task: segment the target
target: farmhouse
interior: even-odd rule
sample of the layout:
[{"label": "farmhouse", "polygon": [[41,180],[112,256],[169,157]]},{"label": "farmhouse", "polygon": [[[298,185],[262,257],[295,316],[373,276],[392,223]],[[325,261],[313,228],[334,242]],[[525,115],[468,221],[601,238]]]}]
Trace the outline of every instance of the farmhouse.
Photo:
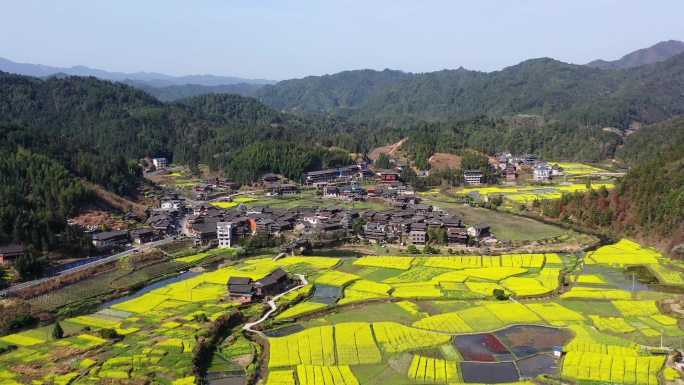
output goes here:
[{"label": "farmhouse", "polygon": [[262,182],[265,183],[275,183],[279,181],[280,179],[281,178],[277,175],[272,173],[269,173],[262,176]]},{"label": "farmhouse", "polygon": [[132,230],[130,234],[134,244],[143,244],[149,242],[154,239],[155,235],[155,230],[151,228],[144,228],[140,229]]},{"label": "farmhouse", "polygon": [[195,245],[200,246],[215,244],[218,242],[217,237],[217,222],[213,221],[210,222],[193,223],[191,231],[193,235],[193,238]]},{"label": "farmhouse", "polygon": [[465,182],[469,184],[478,185],[482,183],[482,181],[483,175],[481,171],[477,170],[466,170],[463,174]]},{"label": "farmhouse", "polygon": [[454,216],[449,215],[442,217],[442,223],[444,227],[448,229],[451,228],[457,228],[461,227],[462,223],[461,218],[457,216]]},{"label": "farmhouse", "polygon": [[390,164],[392,164],[395,170],[399,172],[400,172],[405,168],[408,166],[407,163],[398,158],[391,158],[390,160]]},{"label": "farmhouse", "polygon": [[307,172],[305,179],[307,184],[316,186],[323,185],[336,181],[340,177],[342,176],[342,171],[337,169],[328,169],[326,170]]},{"label": "farmhouse", "polygon": [[520,159],[521,162],[526,165],[531,166],[537,163],[539,160],[538,156],[533,154],[524,154]]},{"label": "farmhouse", "polygon": [[256,294],[256,288],[252,279],[247,277],[230,277],[227,284],[228,286],[229,295],[232,300],[244,303],[248,303],[252,301]]},{"label": "farmhouse", "polygon": [[290,286],[295,282],[288,276],[288,274],[283,270],[279,268],[274,271],[265,277],[261,279],[256,283],[260,293],[259,294],[263,296],[271,296],[276,295],[286,290]]},{"label": "farmhouse", "polygon": [[155,212],[146,220],[147,225],[151,227],[158,232],[163,233],[169,232],[173,229],[174,219],[169,213],[165,212]]},{"label": "farmhouse", "polygon": [[256,282],[247,277],[230,277],[227,284],[230,298],[241,303],[248,303],[258,298],[262,298],[268,296],[274,296],[286,290],[296,284],[295,280],[291,279],[284,270],[278,268],[263,278]]},{"label": "farmhouse", "polygon": [[194,190],[195,193],[206,193],[212,190],[212,185],[204,183],[197,183],[199,184],[195,185]]},{"label": "farmhouse", "polygon": [[329,198],[335,198],[339,196],[340,194],[339,188],[336,186],[326,186],[323,192],[323,196]]},{"label": "farmhouse", "polygon": [[356,194],[361,194],[362,196],[366,192],[361,186],[357,185],[344,185],[339,188],[339,194],[343,196],[348,196]]},{"label": "farmhouse", "polygon": [[391,170],[382,170],[378,172],[378,174],[379,178],[382,183],[387,184],[394,182],[398,182],[399,180],[399,173],[396,172]]},{"label": "farmhouse", "polygon": [[369,168],[361,167],[358,173],[359,178],[364,179],[364,180],[373,178],[374,174],[373,172],[368,169]]},{"label": "farmhouse", "polygon": [[269,184],[266,188],[267,196],[280,196],[297,194],[300,191],[296,185],[289,183],[284,184]]},{"label": "farmhouse", "polygon": [[216,181],[216,184],[218,187],[233,190],[237,190],[238,188],[238,184],[234,182],[229,181],[227,178],[222,177],[218,177]]},{"label": "farmhouse", "polygon": [[518,177],[518,172],[517,174],[516,168],[514,164],[508,164],[506,167],[506,171],[505,175],[507,180],[516,180]]},{"label": "farmhouse", "polygon": [[25,254],[25,249],[23,245],[19,244],[11,244],[9,245],[0,247],[0,263],[6,263],[11,261]]},{"label": "farmhouse", "polygon": [[129,235],[127,231],[123,230],[117,231],[112,231],[97,233],[92,236],[92,242],[94,246],[98,249],[104,249],[111,248],[117,246],[125,245],[129,240]]},{"label": "farmhouse", "polygon": [[453,246],[468,245],[468,234],[467,229],[463,228],[447,228],[447,240],[449,246]]},{"label": "farmhouse", "polygon": [[486,224],[478,224],[468,228],[467,231],[468,235],[474,238],[480,239],[483,238],[487,237],[491,235],[490,228],[490,226]]},{"label": "farmhouse", "polygon": [[185,206],[185,198],[179,197],[175,194],[172,194],[162,197],[160,206],[163,210],[170,211],[179,210]]}]

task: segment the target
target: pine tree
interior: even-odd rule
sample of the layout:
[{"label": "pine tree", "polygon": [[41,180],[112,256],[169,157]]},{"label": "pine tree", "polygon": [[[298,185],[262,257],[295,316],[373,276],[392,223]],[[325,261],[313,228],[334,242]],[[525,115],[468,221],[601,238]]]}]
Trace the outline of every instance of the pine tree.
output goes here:
[{"label": "pine tree", "polygon": [[64,332],[59,322],[56,322],[52,332],[52,335],[54,339],[62,339],[64,335]]}]

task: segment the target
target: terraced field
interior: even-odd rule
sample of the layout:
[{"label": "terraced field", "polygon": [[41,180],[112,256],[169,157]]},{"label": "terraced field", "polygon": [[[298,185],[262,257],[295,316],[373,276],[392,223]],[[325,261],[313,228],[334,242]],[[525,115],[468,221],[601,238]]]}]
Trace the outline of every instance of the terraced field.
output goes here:
[{"label": "terraced field", "polygon": [[[562,185],[536,186],[491,187],[478,187],[466,188],[458,190],[457,194],[474,196],[478,197],[503,195],[507,199],[516,203],[528,203],[537,200],[548,200],[559,199],[563,193],[578,192],[582,192],[588,190],[585,184],[564,184]],[[611,183],[594,183],[590,188],[597,189],[604,187],[610,190],[615,186]]]},{"label": "terraced field", "polygon": [[[191,384],[197,380],[191,368],[193,354],[216,319],[240,311],[255,319],[262,315],[262,305],[242,306],[228,298],[225,284],[231,275],[259,279],[278,268],[305,275],[310,284],[277,300],[278,310],[260,326],[268,331],[265,346],[258,346],[239,331],[229,336],[216,351],[209,368],[219,373],[247,373],[263,349],[269,355],[261,372],[267,385],[519,383],[546,382],[548,377],[574,382],[653,385],[679,376],[675,369],[666,369],[666,356],[659,346],[661,338],[666,346],[684,342],[679,313],[670,311],[663,301],[677,297],[652,286],[625,287],[625,268],[644,265],[671,287],[682,280],[682,273],[655,251],[625,240],[581,256],[586,266],[574,271],[564,263],[572,259],[554,254],[524,254],[448,256],[371,256],[359,258],[308,257],[256,258],[177,282],[93,313],[60,320],[66,336],[58,341],[51,337],[52,325],[0,337],[0,347],[15,345],[16,349],[0,355],[0,382],[4,384],[85,384],[118,383]],[[338,302],[317,301],[316,287],[343,293]],[[100,330],[113,329],[119,336],[113,340]],[[496,298],[494,289],[503,290],[511,299]],[[559,359],[553,356],[554,347],[561,347],[564,355]]]}]

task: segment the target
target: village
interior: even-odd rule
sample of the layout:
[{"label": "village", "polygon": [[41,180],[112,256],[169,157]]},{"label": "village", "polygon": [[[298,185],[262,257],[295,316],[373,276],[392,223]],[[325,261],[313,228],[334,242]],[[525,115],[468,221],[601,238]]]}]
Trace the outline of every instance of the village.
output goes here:
[{"label": "village", "polygon": [[[297,182],[272,173],[265,173],[258,182],[248,186],[241,186],[223,177],[217,175],[187,179],[180,183],[173,183],[183,168],[170,165],[166,158],[147,158],[145,171],[149,178],[159,178],[162,193],[156,197],[159,207],[149,207],[145,213],[126,213],[127,227],[109,227],[98,224],[87,226],[92,235],[92,243],[98,255],[135,253],[151,243],[166,243],[188,236],[197,247],[231,248],[246,243],[253,247],[278,246],[291,251],[296,245],[305,249],[316,243],[335,241],[339,244],[360,242],[369,244],[388,245],[412,252],[432,250],[431,246],[444,246],[454,251],[495,246],[501,242],[487,221],[465,221],[451,209],[427,200],[430,196],[403,181],[401,175],[410,163],[400,158],[389,158],[390,168],[377,168],[373,161],[364,158],[356,164],[305,173]],[[559,198],[562,191],[573,191],[585,185],[573,184],[563,190],[558,183],[575,183],[590,177],[596,180],[617,174],[582,164],[543,162],[534,154],[515,155],[502,153],[490,158],[488,170],[463,170],[461,192],[455,195],[463,206],[490,207],[487,202],[507,199],[508,204],[531,204],[531,199]],[[26,252],[22,245],[10,244],[0,248],[0,260],[10,262]],[[495,176],[497,185],[486,184],[483,173]],[[418,172],[418,178],[425,178],[428,172]],[[76,264],[93,262],[97,257]],[[292,200],[295,204],[280,204]],[[611,187],[609,183],[596,185]]]},{"label": "village", "polygon": [[[117,230],[93,234],[93,244],[100,250],[117,249],[131,244],[138,245],[165,237],[190,236],[196,246],[234,247],[251,239],[254,245],[272,245],[275,240],[286,249],[294,244],[309,244],[317,241],[334,240],[350,242],[359,241],[381,245],[390,244],[400,247],[422,247],[436,245],[457,249],[494,245],[499,242],[488,223],[465,223],[460,217],[437,205],[427,203],[414,187],[402,181],[401,173],[409,164],[398,158],[391,158],[389,169],[380,169],[370,162],[362,161],[357,164],[336,168],[307,172],[299,182],[271,173],[264,174],[259,182],[249,188],[242,188],[226,178],[218,176],[205,177],[195,183],[185,183],[183,189],[169,185],[159,200],[159,207],[150,209],[144,227],[129,231]],[[559,164],[540,161],[536,155],[530,154],[515,156],[509,153],[502,153],[490,159],[488,174],[494,174],[503,186],[522,186],[543,184],[554,180],[581,177],[585,175],[571,169],[567,176]],[[483,170],[464,170],[462,174],[465,191],[484,185]],[[165,158],[154,158],[148,172],[163,172],[170,169]],[[493,197],[483,196],[477,191],[464,196],[464,204],[481,204],[472,197],[481,198],[482,205]],[[299,203],[290,207],[272,207],[267,203],[301,196]],[[598,173],[603,170],[586,166],[590,172]]]}]

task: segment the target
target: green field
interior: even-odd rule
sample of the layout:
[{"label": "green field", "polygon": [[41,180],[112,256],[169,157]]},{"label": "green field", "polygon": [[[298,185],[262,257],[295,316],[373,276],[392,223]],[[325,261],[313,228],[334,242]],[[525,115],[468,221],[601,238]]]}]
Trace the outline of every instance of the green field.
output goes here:
[{"label": "green field", "polygon": [[486,223],[490,225],[492,230],[498,238],[502,240],[521,241],[536,240],[552,238],[568,233],[568,231],[556,226],[549,225],[538,221],[506,213],[489,210],[481,208],[476,208],[465,206],[452,200],[447,200],[443,197],[437,199],[425,198],[425,201],[444,209],[448,209],[451,212],[461,217],[464,222],[470,225],[481,223]]},{"label": "green field", "polygon": [[[563,193],[585,192],[589,190],[585,184],[549,184],[551,185],[537,186],[487,187],[472,187],[460,189],[454,193],[461,195],[479,196],[484,197],[486,196],[491,197],[502,195],[508,200],[515,203],[529,203],[538,200],[551,200],[560,199]],[[614,183],[592,183],[591,189],[599,189],[604,187],[611,190],[614,186]]]},{"label": "green field", "polygon": [[[295,328],[289,333],[268,337],[268,359],[262,372],[267,384],[309,384],[318,385],[396,383],[459,383],[464,380],[463,367],[467,351],[453,345],[454,336],[500,330],[518,324],[552,326],[568,333],[557,375],[569,382],[656,384],[666,361],[663,355],[655,355],[662,335],[665,345],[684,342],[680,316],[661,302],[677,296],[656,290],[626,289],[624,269],[639,264],[657,272],[660,266],[667,266],[665,277],[670,286],[683,275],[657,252],[625,240],[584,255],[584,270],[569,271],[570,288],[563,289],[560,277],[575,265],[565,265],[573,259],[553,254],[507,254],[488,256],[370,256],[353,259],[326,257],[287,257],[274,261],[269,257],[253,258],[150,291],[92,314],[61,319],[66,338],[55,340],[51,335],[52,325],[0,337],[2,346],[17,345],[18,349],[0,356],[0,376],[3,384],[91,384],[151,378],[158,384],[191,384],[196,380],[190,370],[195,345],[202,342],[213,321],[238,311],[238,303],[228,300],[225,284],[230,276],[250,277],[257,280],[278,268],[306,275],[309,285],[278,300],[279,309],[263,323],[265,330]],[[245,338],[245,334],[235,329],[218,347],[207,367],[211,370],[246,374],[262,348]],[[340,301],[318,302],[314,289],[320,285],[340,288]],[[253,320],[261,316],[263,307],[259,304],[239,309]],[[120,336],[113,340],[100,336],[101,328],[113,328]],[[516,300],[496,299],[492,290],[499,288]],[[531,337],[512,333],[512,341]]]}]

